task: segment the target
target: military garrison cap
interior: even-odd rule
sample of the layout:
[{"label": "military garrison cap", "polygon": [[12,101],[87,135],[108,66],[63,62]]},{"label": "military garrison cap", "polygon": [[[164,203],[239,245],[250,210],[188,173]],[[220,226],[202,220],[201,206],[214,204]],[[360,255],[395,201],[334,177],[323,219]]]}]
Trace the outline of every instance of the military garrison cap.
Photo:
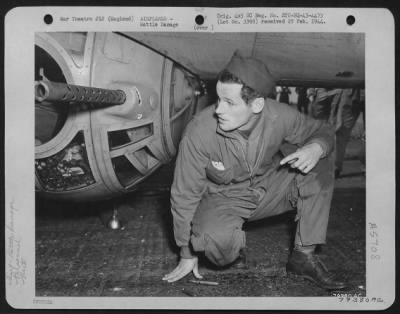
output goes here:
[{"label": "military garrison cap", "polygon": [[243,57],[237,49],[234,54],[224,70],[229,72],[238,78],[242,81],[247,85],[265,97],[269,95],[275,86],[275,80],[266,65],[261,61],[255,58],[251,57]]}]

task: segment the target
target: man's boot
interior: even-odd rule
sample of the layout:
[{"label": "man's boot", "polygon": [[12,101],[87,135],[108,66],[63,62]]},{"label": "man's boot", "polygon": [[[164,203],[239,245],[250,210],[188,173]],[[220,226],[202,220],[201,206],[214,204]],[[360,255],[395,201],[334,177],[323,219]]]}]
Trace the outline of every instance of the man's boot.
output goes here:
[{"label": "man's boot", "polygon": [[318,256],[312,251],[302,251],[294,249],[290,257],[286,267],[287,273],[292,273],[296,275],[310,280],[319,286],[326,289],[333,290],[339,289],[343,289],[347,287],[346,283],[335,279],[335,275],[329,272],[325,266],[320,260]]}]

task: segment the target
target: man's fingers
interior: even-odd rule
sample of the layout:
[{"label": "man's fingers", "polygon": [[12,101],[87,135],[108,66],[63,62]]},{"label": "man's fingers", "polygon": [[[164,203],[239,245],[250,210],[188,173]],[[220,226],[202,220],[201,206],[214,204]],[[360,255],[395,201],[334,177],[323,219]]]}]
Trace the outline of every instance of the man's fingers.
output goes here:
[{"label": "man's fingers", "polygon": [[175,274],[176,275],[166,281],[170,282],[168,283],[174,282],[179,280],[188,274],[190,271],[185,272],[185,271],[182,272]]},{"label": "man's fingers", "polygon": [[290,163],[290,167],[293,168],[299,168],[299,167],[301,163],[299,161],[295,161],[295,162]]},{"label": "man's fingers", "polygon": [[190,268],[189,270],[187,270],[181,267],[179,267],[174,270],[174,271],[163,278],[163,280],[167,280],[169,282],[173,282],[178,280],[182,278],[190,272]]},{"label": "man's fingers", "polygon": [[309,165],[302,165],[297,168],[304,173],[306,173],[309,168]]},{"label": "man's fingers", "polygon": [[192,258],[194,259],[181,259],[177,267],[170,273],[166,275],[161,279],[166,280],[169,282],[174,282],[181,279],[182,278],[188,274],[193,271],[194,273],[196,270],[196,275],[201,277],[201,276],[198,272],[197,266],[198,264],[197,258]]},{"label": "man's fingers", "polygon": [[184,272],[184,268],[180,263],[173,271],[163,277],[163,280],[168,280],[175,277],[181,273],[183,270]]},{"label": "man's fingers", "polygon": [[307,160],[298,160],[290,165],[291,168],[295,168],[303,172],[303,173],[307,173],[314,168],[315,165],[316,164]]},{"label": "man's fingers", "polygon": [[299,168],[302,172],[306,174],[310,172],[315,166],[314,164],[309,164],[304,167],[300,168]]},{"label": "man's fingers", "polygon": [[[190,273],[191,270],[189,269],[181,269],[181,271],[168,278],[167,280],[169,283],[177,281],[181,279],[186,276],[186,275]],[[202,276],[201,276],[197,268],[194,268],[193,271],[194,276],[198,279],[202,279],[204,277]]]},{"label": "man's fingers", "polygon": [[305,166],[309,164],[309,161],[305,160],[301,158],[299,158],[299,159],[292,163],[291,164],[290,166],[293,168],[296,168],[300,170],[305,167]]},{"label": "man's fingers", "polygon": [[291,166],[296,168],[300,170],[301,170],[310,164],[308,163],[310,162],[303,160],[299,160],[297,161],[291,165]]},{"label": "man's fingers", "polygon": [[198,269],[198,265],[196,265],[193,270],[193,272],[194,276],[198,279],[202,279],[203,278],[202,274],[201,276]]},{"label": "man's fingers", "polygon": [[179,266],[177,267],[171,272],[167,274],[163,277],[163,280],[168,280],[172,278],[178,273],[180,272],[180,268],[182,267]]},{"label": "man's fingers", "polygon": [[280,165],[283,165],[287,163],[291,163],[296,161],[297,159],[298,161],[298,156],[297,152],[294,153],[287,156],[283,159],[281,160]]}]

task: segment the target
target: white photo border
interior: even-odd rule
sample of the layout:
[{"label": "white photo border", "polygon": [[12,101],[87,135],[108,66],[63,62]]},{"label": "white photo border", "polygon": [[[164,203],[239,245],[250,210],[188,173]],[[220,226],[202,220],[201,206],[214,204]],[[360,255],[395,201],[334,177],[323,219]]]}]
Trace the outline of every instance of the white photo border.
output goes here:
[{"label": "white photo border", "polygon": [[[210,8],[144,7],[79,7],[79,16],[106,16],[105,22],[62,22],[59,17],[76,15],[77,7],[19,7],[9,11],[5,18],[5,191],[6,299],[13,308],[87,309],[92,308],[149,309],[296,309],[379,310],[389,308],[395,299],[395,100],[395,54],[394,19],[390,10],[377,8],[307,8],[306,11],[317,11],[323,13],[326,23],[322,25],[268,25],[268,32],[322,32],[365,33],[365,49],[366,133],[368,139],[366,149],[367,178],[366,187],[366,232],[367,298],[382,298],[382,303],[370,302],[356,303],[340,302],[338,297],[288,297],[182,298],[159,298],[131,297],[78,297],[35,297],[35,223],[35,214],[34,143],[34,107],[32,101],[34,69],[34,36],[36,32],[89,31],[103,32],[108,31],[142,31],[204,32],[204,30],[195,30],[195,18],[199,13],[207,17],[207,23],[213,26],[212,32],[265,32],[266,28],[259,25],[239,26],[217,24],[217,13],[231,13],[247,11],[270,12],[300,12],[302,8]],[[173,29],[141,29],[138,23],[113,21],[109,16],[133,16],[135,21],[139,21],[141,15],[158,15],[171,16],[179,25]],[[353,15],[357,22],[351,26],[345,23],[347,15]],[[53,16],[53,24],[47,25],[43,19],[47,13]],[[375,243],[374,231],[379,235],[379,244]],[[19,270],[17,274],[12,271],[16,266]]]}]

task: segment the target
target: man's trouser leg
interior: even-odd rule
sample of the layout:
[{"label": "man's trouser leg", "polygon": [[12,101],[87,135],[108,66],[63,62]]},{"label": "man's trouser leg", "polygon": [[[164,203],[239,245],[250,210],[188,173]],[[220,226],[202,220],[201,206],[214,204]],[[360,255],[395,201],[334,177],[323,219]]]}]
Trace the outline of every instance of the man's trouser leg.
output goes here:
[{"label": "man's trouser leg", "polygon": [[336,133],[336,170],[341,171],[343,166],[346,150],[347,145],[350,139],[351,134],[354,126],[360,114],[362,107],[361,109],[362,104],[354,102],[352,106],[348,105],[344,106],[342,112],[342,125]]},{"label": "man's trouser leg", "polygon": [[[306,245],[321,244],[326,242],[326,234],[334,185],[334,154],[332,153],[328,156],[320,160],[314,169],[305,175],[295,170],[291,170],[288,168],[283,168],[276,172],[273,177],[269,180],[270,185],[267,189],[264,197],[257,208],[250,217],[249,221],[261,219],[279,214],[291,209],[290,205],[297,207],[297,214],[296,219],[298,222],[295,240],[295,244]],[[283,188],[286,184],[287,188]]]},{"label": "man's trouser leg", "polygon": [[221,266],[232,263],[239,255],[240,249],[245,248],[245,234],[242,228],[245,218],[248,214],[248,210],[244,208],[247,203],[237,202],[233,201],[222,194],[206,194],[203,198],[198,208],[192,221],[192,233],[191,242],[195,251],[204,251],[206,257],[215,264]]},{"label": "man's trouser leg", "polygon": [[[206,257],[215,264],[221,266],[229,264],[236,260],[240,253],[240,250],[245,247],[245,234],[242,228],[243,224],[257,208],[257,204],[260,200],[255,201],[242,199],[234,197],[228,197],[222,194],[206,194],[203,198],[198,208],[192,221],[192,233],[191,242],[195,251],[204,251]],[[292,188],[290,184],[295,174],[287,175],[287,170],[285,170],[286,175],[283,174],[274,178],[274,183],[271,189],[276,189],[278,193],[272,193],[268,194],[269,202],[267,202],[269,217],[293,209],[287,197]],[[276,182],[279,178],[280,182]]]},{"label": "man's trouser leg", "polygon": [[222,194],[206,194],[203,198],[192,221],[192,233],[191,242],[195,251],[204,251],[207,258],[216,265],[226,265],[233,262],[239,255],[240,249],[245,248],[245,234],[241,227],[245,220],[253,221],[280,214],[289,210],[293,209],[293,205],[297,204],[298,212],[298,231],[296,237],[296,242],[305,245],[324,243],[325,239],[334,182],[333,165],[333,153],[329,157],[322,159],[310,173],[305,175],[287,167],[283,167],[270,176],[265,183],[266,194],[260,199],[259,204],[243,199],[233,199]]}]

